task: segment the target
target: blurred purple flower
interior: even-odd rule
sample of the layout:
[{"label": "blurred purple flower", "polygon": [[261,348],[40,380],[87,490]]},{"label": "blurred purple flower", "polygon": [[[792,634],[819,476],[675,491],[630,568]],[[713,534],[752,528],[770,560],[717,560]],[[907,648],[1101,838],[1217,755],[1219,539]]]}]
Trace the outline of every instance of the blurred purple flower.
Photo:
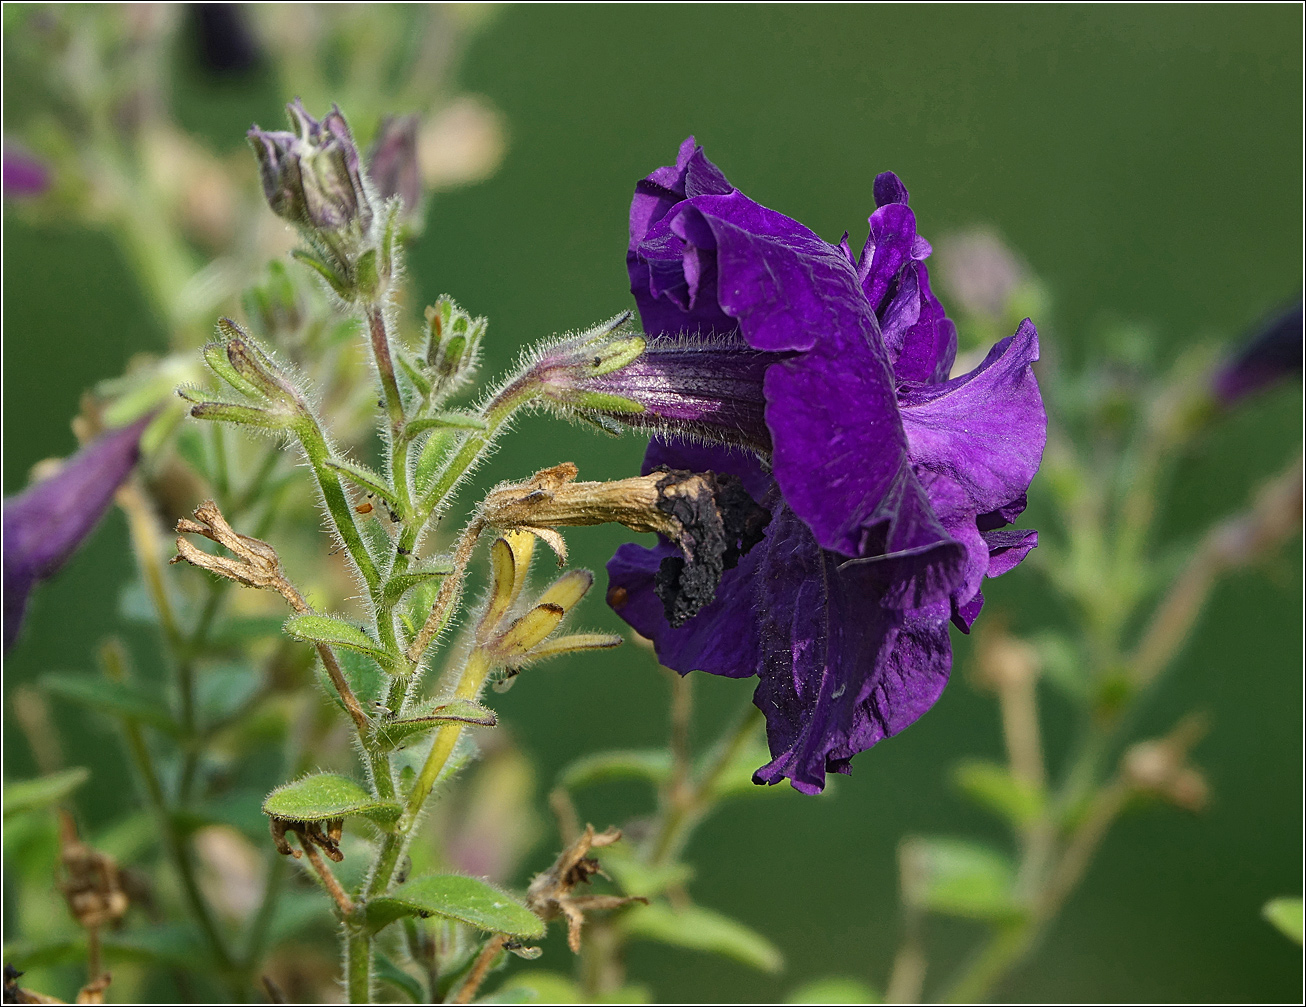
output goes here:
[{"label": "blurred purple flower", "polygon": [[51,172],[46,164],[34,156],[23,151],[6,146],[3,152],[3,193],[6,198],[26,198],[38,196],[47,191],[51,183]]},{"label": "blurred purple flower", "polygon": [[54,575],[90,534],[112,502],[116,489],[125,481],[139,457],[140,437],[152,417],[148,415],[130,426],[107,431],[67,460],[56,473],[3,502],[3,629],[4,649],[7,654],[18,636],[30,592],[37,583]]},{"label": "blurred purple flower", "polygon": [[423,185],[418,156],[418,130],[419,118],[415,115],[385,117],[368,160],[368,173],[383,201],[398,194],[403,200],[405,216],[411,216],[420,203],[423,192]]},{"label": "blurred purple flower", "polygon": [[1301,374],[1303,363],[1303,304],[1299,302],[1275,317],[1218,369],[1211,385],[1215,393],[1226,405],[1231,405],[1282,380]]},{"label": "blurred purple flower", "polygon": [[[715,435],[708,407],[679,426],[718,445],[660,440],[651,444],[643,466],[730,472],[772,514],[763,539],[726,572],[713,599],[688,619],[676,619],[664,564],[678,556],[674,545],[622,546],[609,563],[611,605],[639,632],[653,640],[661,662],[683,674],[696,669],[731,677],[760,676],[753,701],[766,715],[772,762],[756,771],[755,782],[776,783],[786,777],[802,792],[820,792],[827,771],[849,772],[850,757],[911,724],[938,699],[950,672],[949,618],[966,632],[982,606],[981,580],[1014,568],[1036,543],[1036,532],[1005,528],[1021,511],[1045,444],[1046,416],[1031,366],[1038,354],[1037,333],[1027,320],[971,373],[950,380],[956,331],[932,292],[924,261],[932,249],[918,233],[906,190],[892,172],[876,177],[869,238],[858,258],[845,240],[833,246],[796,222],[752,201],[731,186],[690,137],[673,166],[658,169],[636,187],[627,265],[655,362],[661,349],[696,344],[752,352],[762,411],[750,411],[734,434]],[[691,364],[659,375],[663,392],[702,387],[702,370]],[[759,454],[720,444],[770,447]],[[638,388],[613,391],[639,400]]]},{"label": "blurred purple flower", "polygon": [[193,24],[199,62],[210,72],[218,76],[237,78],[245,76],[258,67],[261,61],[260,49],[247,13],[241,3],[196,3],[188,6],[187,12]]}]

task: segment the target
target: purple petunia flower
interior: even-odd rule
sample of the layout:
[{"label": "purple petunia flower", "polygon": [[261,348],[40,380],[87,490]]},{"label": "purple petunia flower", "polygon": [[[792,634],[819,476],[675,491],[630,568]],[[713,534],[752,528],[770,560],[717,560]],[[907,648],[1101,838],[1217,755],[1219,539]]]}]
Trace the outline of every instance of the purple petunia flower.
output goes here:
[{"label": "purple petunia flower", "polygon": [[1252,395],[1302,372],[1303,358],[1303,308],[1300,302],[1274,317],[1259,330],[1256,335],[1237,350],[1217,371],[1212,380],[1212,389],[1219,400],[1226,406],[1231,406]]},{"label": "purple petunia flower", "polygon": [[125,481],[138,459],[140,438],[152,415],[129,426],[108,431],[70,457],[57,472],[3,503],[3,641],[6,654],[15,642],[33,586],[55,574],[89,535],[111,504],[117,488]]},{"label": "purple petunia flower", "polygon": [[405,216],[412,216],[420,204],[423,192],[423,184],[418,155],[418,135],[419,119],[415,114],[401,116],[385,116],[369,157],[368,173],[383,201],[397,195],[402,198]]},{"label": "purple petunia flower", "polygon": [[[1038,355],[1037,333],[1028,320],[967,375],[949,378],[956,350],[955,329],[932,292],[924,261],[932,248],[917,232],[906,189],[892,172],[876,177],[869,238],[859,257],[843,242],[831,245],[802,225],[747,198],[731,186],[690,137],[673,166],[658,169],[638,185],[631,210],[628,267],[650,347],[639,364],[658,373],[652,386],[632,368],[605,376],[606,392],[627,397],[695,439],[654,440],[643,465],[732,473],[772,516],[761,541],[725,572],[713,599],[686,620],[668,590],[664,562],[679,555],[672,544],[622,546],[609,563],[611,605],[636,630],[653,640],[661,662],[678,671],[760,678],[753,700],[766,716],[772,761],[754,774],[756,783],[790,782],[802,792],[819,792],[829,771],[848,772],[851,757],[910,725],[938,699],[951,669],[948,619],[967,632],[982,606],[981,580],[1011,570],[1036,545],[1036,532],[1006,527],[1021,513],[1046,440],[1046,416],[1031,365]],[[731,409],[693,408],[711,379],[711,366],[732,351],[740,356]],[[670,407],[679,386],[690,392]],[[753,392],[740,389],[754,373]]]}]

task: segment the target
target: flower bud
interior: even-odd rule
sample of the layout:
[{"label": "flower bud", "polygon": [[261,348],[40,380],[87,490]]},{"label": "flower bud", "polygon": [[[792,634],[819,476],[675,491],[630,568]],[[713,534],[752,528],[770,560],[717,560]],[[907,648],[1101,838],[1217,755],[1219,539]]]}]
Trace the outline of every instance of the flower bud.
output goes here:
[{"label": "flower bud", "polygon": [[428,331],[426,362],[439,390],[448,391],[468,380],[477,366],[481,341],[487,326],[487,318],[473,317],[446,295],[438,299],[436,304],[427,308],[425,314]]},{"label": "flower bud", "polygon": [[227,337],[226,342],[214,342],[205,346],[203,354],[211,369],[229,385],[255,404],[213,398],[192,388],[177,389],[183,399],[192,402],[191,415],[196,418],[216,420],[276,429],[290,428],[303,414],[306,407],[294,383],[282,373],[273,360],[232,320],[224,318],[217,323],[220,334]]},{"label": "flower bud", "polygon": [[286,108],[294,132],[265,131],[255,126],[247,134],[258,159],[265,196],[273,212],[299,227],[316,232],[335,232],[353,226],[361,233],[369,231],[374,217],[372,204],[361,178],[359,153],[343,115],[337,106],[320,122],[309,115],[298,98]]}]

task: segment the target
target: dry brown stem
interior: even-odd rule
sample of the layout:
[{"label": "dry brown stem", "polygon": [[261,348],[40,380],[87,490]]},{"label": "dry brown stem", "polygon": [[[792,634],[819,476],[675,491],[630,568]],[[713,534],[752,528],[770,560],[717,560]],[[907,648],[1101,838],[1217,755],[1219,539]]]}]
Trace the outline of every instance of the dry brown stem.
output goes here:
[{"label": "dry brown stem", "polygon": [[589,882],[594,875],[602,873],[598,860],[587,855],[591,850],[609,846],[621,839],[622,833],[614,827],[596,835],[592,825],[587,824],[583,833],[561,853],[553,865],[534,879],[527,892],[526,900],[529,907],[546,922],[563,915],[568,925],[568,945],[575,954],[580,952],[584,912],[617,908],[636,902],[647,904],[647,899],[643,897],[601,895],[595,896],[577,896],[572,893],[578,884]]}]

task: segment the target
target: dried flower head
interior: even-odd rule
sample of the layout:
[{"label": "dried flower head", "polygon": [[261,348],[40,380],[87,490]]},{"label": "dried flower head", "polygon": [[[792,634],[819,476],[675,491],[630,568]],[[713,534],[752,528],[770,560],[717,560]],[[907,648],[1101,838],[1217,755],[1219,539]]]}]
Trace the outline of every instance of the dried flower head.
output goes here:
[{"label": "dried flower head", "polygon": [[566,848],[550,868],[534,878],[528,889],[526,899],[528,906],[545,921],[564,916],[568,926],[568,944],[573,953],[579,953],[581,946],[581,934],[586,911],[614,909],[637,902],[647,904],[647,899],[639,896],[575,895],[574,891],[580,884],[588,884],[595,875],[604,875],[598,860],[589,856],[591,850],[609,846],[621,839],[622,833],[614,827],[596,835],[592,825],[587,824],[582,835]]}]

